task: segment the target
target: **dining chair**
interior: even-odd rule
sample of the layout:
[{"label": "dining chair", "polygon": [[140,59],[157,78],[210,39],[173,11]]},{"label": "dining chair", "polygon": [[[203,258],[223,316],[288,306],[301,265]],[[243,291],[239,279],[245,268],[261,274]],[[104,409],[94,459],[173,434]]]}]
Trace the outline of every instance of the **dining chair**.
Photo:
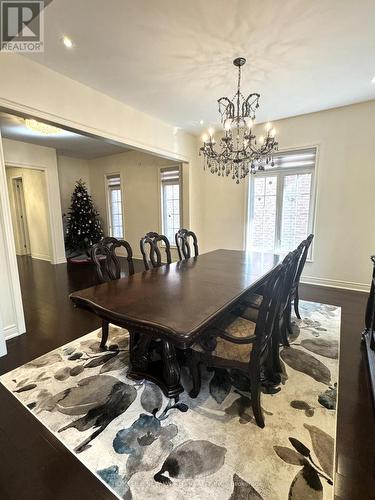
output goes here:
[{"label": "dining chair", "polygon": [[284,282],[290,261],[280,264],[276,267],[265,285],[262,302],[256,323],[227,312],[207,333],[210,339],[210,346],[203,342],[193,345],[189,362],[193,383],[193,388],[189,396],[196,397],[199,393],[201,384],[200,371],[200,366],[239,369],[249,377],[249,392],[251,392],[251,403],[255,419],[258,426],[263,428],[265,424],[260,400],[262,385],[266,383],[274,384],[273,379],[275,369],[274,362],[275,351],[279,349],[278,342],[272,342],[273,338],[277,333],[277,321],[285,290]]},{"label": "dining chair", "polygon": [[195,233],[187,229],[180,229],[175,235],[175,241],[178,252],[179,258],[181,260],[190,258],[192,256],[190,243],[188,238],[192,238],[194,250],[194,255],[196,258],[199,254],[197,237]]},{"label": "dining chair", "polygon": [[314,235],[311,234],[299,245],[302,246],[302,253],[293,285],[291,292],[290,300],[293,304],[295,313],[298,319],[301,319],[299,308],[299,286],[301,275],[303,271],[307,258],[308,254]]},{"label": "dining chair", "polygon": [[[291,319],[292,304],[293,302],[295,313],[298,319],[301,319],[298,306],[299,304],[299,291],[298,291],[300,279],[314,235],[311,234],[299,244],[295,251],[299,255],[298,260],[294,262],[295,266],[295,273],[292,284],[290,286],[289,299],[285,313],[285,320],[284,325],[290,334],[293,334]],[[252,293],[242,301],[248,306],[247,315],[251,320],[256,312],[251,312],[251,309],[258,310],[262,301],[262,286],[259,289]],[[283,331],[284,344],[289,345],[287,338],[288,338],[287,332]]]},{"label": "dining chair", "polygon": [[299,264],[303,250],[303,246],[300,244],[294,251],[290,253],[291,257],[290,264],[287,271],[284,286],[284,295],[285,299],[279,311],[280,318],[279,343],[289,348],[288,332],[293,335],[293,331],[291,325],[291,296]]},{"label": "dining chair", "polygon": [[[284,281],[283,302],[278,312],[279,316],[279,329],[278,334],[279,344],[289,347],[288,331],[291,335],[293,332],[291,326],[291,303],[290,299],[303,248],[301,243],[294,251],[289,253],[283,260],[283,264],[287,265],[286,276]],[[242,300],[235,311],[240,316],[251,321],[255,321],[259,312],[263,299],[264,284],[262,290],[243,299]]]},{"label": "dining chair", "polygon": [[288,296],[288,300],[283,311],[284,319],[280,333],[281,343],[285,346],[289,346],[288,334],[293,335],[293,331],[291,319],[292,307],[292,302],[293,302],[297,317],[301,319],[298,309],[298,287],[302,271],[305,264],[308,252],[313,237],[312,233],[307,239],[302,241],[294,251],[293,264],[287,279]]},{"label": "dining chair", "polygon": [[[155,232],[148,232],[140,241],[140,248],[142,255],[145,268],[146,271],[152,268],[159,267],[164,264],[170,264],[172,261],[171,257],[170,244],[168,239],[165,235],[161,235]],[[164,251],[166,260],[163,263],[162,256],[160,246]]]},{"label": "dining chair", "polygon": [[[100,284],[121,278],[121,263],[116,253],[116,249],[121,248],[125,249],[126,258],[128,266],[128,275],[134,275],[134,268],[132,248],[128,242],[124,240],[119,240],[113,237],[105,237],[99,242],[93,245],[90,251],[92,260],[95,265],[96,274]],[[106,344],[108,339],[109,329],[109,322],[103,319],[102,322],[102,336],[100,346],[101,349],[106,349]]]}]

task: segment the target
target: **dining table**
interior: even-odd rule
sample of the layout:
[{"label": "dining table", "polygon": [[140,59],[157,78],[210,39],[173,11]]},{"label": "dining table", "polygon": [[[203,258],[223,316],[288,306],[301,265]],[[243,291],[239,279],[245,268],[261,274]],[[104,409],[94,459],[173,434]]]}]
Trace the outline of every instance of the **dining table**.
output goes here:
[{"label": "dining table", "polygon": [[[177,355],[190,349],[220,317],[231,310],[247,295],[260,288],[280,261],[280,255],[272,253],[219,249],[176,262],[81,290],[70,294],[70,298],[76,306],[90,311],[104,320],[128,330],[129,334],[129,354],[130,364],[127,375],[134,380],[148,380],[157,383],[167,397],[177,399],[183,388],[180,382],[180,364]],[[160,356],[153,355],[155,345],[159,346]]]}]

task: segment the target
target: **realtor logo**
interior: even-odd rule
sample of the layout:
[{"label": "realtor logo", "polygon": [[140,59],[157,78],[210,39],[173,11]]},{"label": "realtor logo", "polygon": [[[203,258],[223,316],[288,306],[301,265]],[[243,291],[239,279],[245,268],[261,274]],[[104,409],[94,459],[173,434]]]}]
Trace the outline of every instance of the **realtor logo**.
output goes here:
[{"label": "realtor logo", "polygon": [[44,48],[44,0],[29,0],[24,1],[8,0],[0,0],[1,24],[1,41],[0,50],[4,52],[11,52],[15,53],[24,52],[43,52]]}]

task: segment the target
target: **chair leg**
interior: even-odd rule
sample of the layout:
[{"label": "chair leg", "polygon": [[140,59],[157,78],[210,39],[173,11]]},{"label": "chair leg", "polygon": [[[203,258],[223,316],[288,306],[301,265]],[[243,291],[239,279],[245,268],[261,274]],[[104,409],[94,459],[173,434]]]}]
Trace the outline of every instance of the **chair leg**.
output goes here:
[{"label": "chair leg", "polygon": [[252,370],[250,370],[250,374],[251,396],[251,401],[253,413],[257,424],[260,428],[264,428],[265,424],[262,410],[261,405],[261,387],[259,374],[257,375],[251,373]]},{"label": "chair leg", "polygon": [[194,350],[190,350],[187,361],[190,372],[191,377],[193,386],[190,392],[189,391],[189,396],[193,399],[197,397],[201,389],[201,376],[199,360],[199,356]]},{"label": "chair leg", "polygon": [[274,336],[271,340],[272,358],[273,362],[273,369],[275,373],[279,375],[281,372],[282,374],[282,368],[280,360],[280,332],[279,334],[280,329],[278,325],[277,327],[276,327],[278,331],[276,331]]},{"label": "chair leg", "polygon": [[287,330],[291,336],[294,332],[293,331],[291,321],[291,316],[292,306],[291,302],[289,302],[286,309],[285,314],[286,318],[285,318]]},{"label": "chair leg", "polygon": [[284,314],[281,320],[280,335],[280,339],[281,343],[283,346],[288,347],[290,346],[288,338],[287,329],[286,323],[285,314]]},{"label": "chair leg", "polygon": [[108,321],[104,320],[102,320],[102,336],[100,346],[100,348],[105,350],[106,348],[106,344],[108,339],[109,329],[109,325]]},{"label": "chair leg", "polygon": [[297,318],[300,319],[301,319],[300,313],[299,310],[299,297],[298,286],[295,292],[294,303],[294,310]]}]

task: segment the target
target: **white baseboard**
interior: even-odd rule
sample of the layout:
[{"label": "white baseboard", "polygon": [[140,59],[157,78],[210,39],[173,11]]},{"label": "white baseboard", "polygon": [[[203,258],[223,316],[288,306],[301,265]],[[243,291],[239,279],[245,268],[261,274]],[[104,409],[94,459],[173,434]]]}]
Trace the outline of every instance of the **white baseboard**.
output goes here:
[{"label": "white baseboard", "polygon": [[32,253],[31,256],[34,259],[46,261],[51,262],[51,257],[48,255],[36,253]]},{"label": "white baseboard", "polygon": [[20,335],[20,333],[16,324],[12,324],[14,325],[9,325],[3,328],[3,331],[5,340],[9,340],[19,335]]},{"label": "white baseboard", "polygon": [[141,253],[137,253],[137,252],[133,254],[133,259],[140,260],[144,261],[143,260],[143,257]]},{"label": "white baseboard", "polygon": [[55,265],[60,264],[66,263],[67,261],[68,260],[64,257],[63,257],[56,259],[56,261],[50,262]]},{"label": "white baseboard", "polygon": [[320,278],[308,276],[302,276],[301,283],[308,284],[323,286],[327,287],[343,289],[348,290],[365,292],[369,292],[370,289],[370,285],[366,283],[362,283],[350,282],[328,279],[324,278]]}]

